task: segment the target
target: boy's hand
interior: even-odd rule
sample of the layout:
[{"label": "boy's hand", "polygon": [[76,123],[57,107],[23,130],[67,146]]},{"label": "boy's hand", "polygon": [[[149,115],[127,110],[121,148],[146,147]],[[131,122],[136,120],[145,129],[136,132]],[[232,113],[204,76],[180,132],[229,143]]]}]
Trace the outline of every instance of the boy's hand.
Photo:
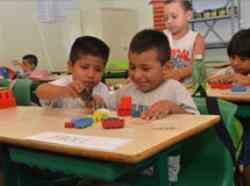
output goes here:
[{"label": "boy's hand", "polygon": [[102,108],[106,108],[106,104],[102,97],[97,95],[95,95],[94,97],[93,95],[93,100],[91,102],[87,103],[87,106],[90,107],[94,108],[94,110],[96,110]]},{"label": "boy's hand", "polygon": [[176,104],[170,101],[169,101],[163,100],[165,101],[161,101],[157,102],[151,106],[149,108],[146,112],[142,113],[141,118],[144,119],[149,120],[153,120],[162,119],[166,117],[170,114],[174,113],[174,108],[179,107]]},{"label": "boy's hand", "polygon": [[171,69],[167,69],[164,71],[164,75],[165,79],[174,79],[178,81],[180,81],[182,79],[181,75],[178,70]]},{"label": "boy's hand", "polygon": [[12,64],[18,66],[22,66],[23,65],[20,61],[16,60],[12,60],[12,62],[11,60]]},{"label": "boy's hand", "polygon": [[72,97],[74,98],[79,97],[80,92],[85,88],[81,82],[79,81],[73,81],[73,82],[68,85],[69,86],[64,87],[64,88],[63,92],[65,97]]},{"label": "boy's hand", "polygon": [[240,74],[235,74],[231,76],[230,79],[232,82],[244,85],[249,85],[250,83],[250,77]]},{"label": "boy's hand", "polygon": [[212,77],[207,81],[210,83],[232,83],[233,81],[232,80],[232,76],[228,75],[219,75],[217,76]]}]

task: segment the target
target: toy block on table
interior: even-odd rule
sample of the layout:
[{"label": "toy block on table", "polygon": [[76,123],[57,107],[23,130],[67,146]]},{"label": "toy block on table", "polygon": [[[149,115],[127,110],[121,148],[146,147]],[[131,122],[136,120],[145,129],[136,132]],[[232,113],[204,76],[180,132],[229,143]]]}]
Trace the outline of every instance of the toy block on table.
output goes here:
[{"label": "toy block on table", "polygon": [[237,85],[234,85],[231,89],[232,92],[246,92],[247,91],[247,87],[243,85],[235,84]]},{"label": "toy block on table", "polygon": [[118,103],[118,108],[117,112],[118,116],[131,116],[132,112],[132,97],[128,96],[127,97],[123,97],[120,101],[119,105]]},{"label": "toy block on table", "polygon": [[125,124],[123,119],[115,118],[109,118],[107,119],[106,119],[102,121],[102,125],[104,129],[115,129],[124,128],[124,126]]},{"label": "toy block on table", "polygon": [[109,111],[105,109],[99,109],[95,111],[93,115],[93,118],[95,122],[100,122],[105,119],[109,117],[110,115],[110,111]]},{"label": "toy block on table", "polygon": [[11,90],[1,90],[0,93],[0,109],[12,107],[15,107],[16,106],[16,102]]},{"label": "toy block on table", "polygon": [[75,129],[76,128],[80,128],[78,129],[82,128],[85,128],[91,126],[94,122],[93,118],[89,117],[84,117],[86,118],[77,118],[72,120],[71,123],[73,123]]},{"label": "toy block on table", "polygon": [[74,128],[74,124],[71,122],[65,122],[65,126],[64,124],[65,128]]},{"label": "toy block on table", "polygon": [[132,109],[133,107],[132,112],[132,117],[136,118],[140,117],[142,113],[146,111],[148,107],[143,105],[133,105]]},{"label": "toy block on table", "polygon": [[214,89],[231,89],[233,85],[231,84],[233,83],[220,83],[216,82],[212,83],[213,82],[209,83],[210,87]]}]

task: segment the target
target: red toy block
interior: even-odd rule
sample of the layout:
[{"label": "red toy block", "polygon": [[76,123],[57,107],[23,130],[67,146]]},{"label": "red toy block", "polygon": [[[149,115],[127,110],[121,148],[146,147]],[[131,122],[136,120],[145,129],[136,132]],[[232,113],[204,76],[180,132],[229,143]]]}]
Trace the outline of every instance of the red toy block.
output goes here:
[{"label": "red toy block", "polygon": [[131,116],[132,112],[132,97],[130,96],[126,96],[128,97],[121,97],[123,98],[119,101],[121,102],[119,103],[117,112],[118,116]]},{"label": "red toy block", "polygon": [[71,122],[65,122],[65,128],[74,128],[74,124]]},{"label": "red toy block", "polygon": [[223,89],[221,90],[226,89],[231,89],[233,85],[231,84],[233,83],[209,83],[210,87],[216,89]]},{"label": "red toy block", "polygon": [[11,90],[1,90],[0,93],[0,109],[12,107],[15,107],[16,106],[16,102]]},{"label": "red toy block", "polygon": [[124,121],[123,119],[115,118],[110,118],[106,119],[102,121],[102,125],[104,129],[115,129],[124,128]]}]

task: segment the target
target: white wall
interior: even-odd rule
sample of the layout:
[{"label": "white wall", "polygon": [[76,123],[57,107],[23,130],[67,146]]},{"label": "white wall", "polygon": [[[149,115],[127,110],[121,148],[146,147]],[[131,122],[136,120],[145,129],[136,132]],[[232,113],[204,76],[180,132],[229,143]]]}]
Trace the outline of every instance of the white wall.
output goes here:
[{"label": "white wall", "polygon": [[[66,69],[66,64],[70,47],[75,38],[84,34],[93,35],[102,38],[102,29],[101,8],[118,8],[136,10],[138,17],[138,30],[152,27],[153,23],[153,15],[151,6],[149,4],[149,0],[80,0],[80,6],[78,10],[71,11],[67,19],[63,22],[55,24],[48,24],[40,23],[37,19],[37,7],[36,0],[13,0],[9,1],[0,1],[0,64],[7,64],[13,59],[19,58],[28,53],[34,53],[39,57],[40,61],[39,68],[47,68],[50,70],[59,70]],[[242,19],[241,24],[243,28],[250,27],[250,19],[248,15],[248,12],[250,8],[250,0],[241,0],[242,8]],[[207,56],[211,59],[226,59],[226,55],[225,50],[209,50]],[[218,25],[223,34],[228,37],[227,33],[229,30],[225,22]],[[218,0],[198,0],[199,1],[206,1],[212,4],[218,3]]]}]

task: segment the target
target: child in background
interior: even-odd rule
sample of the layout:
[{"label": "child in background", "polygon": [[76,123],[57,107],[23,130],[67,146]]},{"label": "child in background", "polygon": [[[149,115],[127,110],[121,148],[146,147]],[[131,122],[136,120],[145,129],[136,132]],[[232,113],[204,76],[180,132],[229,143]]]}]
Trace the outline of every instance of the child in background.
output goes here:
[{"label": "child in background", "polygon": [[166,29],[165,33],[168,37],[170,43],[171,49],[171,66],[169,62],[165,71],[165,78],[172,78],[185,83],[191,83],[192,67],[192,63],[194,62],[195,56],[200,55],[204,56],[205,50],[205,41],[202,35],[189,29],[189,22],[192,17],[192,5],[190,1],[184,0],[165,0],[165,13]]},{"label": "child in background", "polygon": [[86,106],[86,102],[83,101],[80,97],[81,92],[85,90],[90,93],[89,97],[93,95],[93,100],[91,100],[102,107],[103,101],[108,95],[108,88],[101,82],[101,78],[104,71],[105,66],[108,60],[109,54],[109,48],[104,42],[97,38],[89,36],[83,36],[75,40],[71,49],[69,63],[69,67],[72,73],[72,75],[67,76],[61,79],[55,81],[40,85],[37,89],[36,94],[41,100],[42,105],[45,102],[53,107],[64,108],[82,108]]},{"label": "child in background", "polygon": [[[198,114],[197,109],[188,91],[176,80],[165,80],[164,76],[165,64],[169,62],[170,58],[170,48],[168,40],[164,33],[153,30],[143,30],[135,35],[130,44],[128,58],[129,56],[129,77],[131,82],[128,85],[124,86],[114,93],[110,99],[108,106],[113,109],[117,109],[117,105],[122,97],[127,96],[132,97],[133,106],[137,106],[147,107],[148,109],[142,113],[141,118],[146,120],[161,119],[165,118],[170,114],[179,114],[183,113]],[[170,182],[176,182],[179,169],[180,160],[180,156],[174,156],[169,159],[169,166]]]},{"label": "child in background", "polygon": [[250,29],[245,29],[247,30],[242,30],[235,34],[232,38],[229,44],[227,49],[227,53],[229,57],[230,62],[230,66],[224,69],[219,71],[212,76],[209,80],[211,82],[219,82],[232,83],[236,83],[244,85],[250,85],[250,33]]},{"label": "child in background", "polygon": [[[222,70],[218,72],[213,76],[211,77],[209,81],[212,82],[224,82],[235,83],[245,85],[250,85],[250,29],[246,29],[238,32],[233,36],[228,46],[227,51],[230,61],[231,65],[225,69]],[[245,134],[243,151],[241,163],[244,165],[244,172],[245,184],[246,186],[250,186],[250,125],[244,125],[244,130]]]},{"label": "child in background", "polygon": [[19,62],[15,60],[14,63],[16,65],[20,67],[21,68],[21,72],[18,73],[18,70],[17,73],[17,78],[28,77],[36,68],[38,64],[38,59],[35,55],[31,54],[28,54],[22,57],[22,62]]}]

